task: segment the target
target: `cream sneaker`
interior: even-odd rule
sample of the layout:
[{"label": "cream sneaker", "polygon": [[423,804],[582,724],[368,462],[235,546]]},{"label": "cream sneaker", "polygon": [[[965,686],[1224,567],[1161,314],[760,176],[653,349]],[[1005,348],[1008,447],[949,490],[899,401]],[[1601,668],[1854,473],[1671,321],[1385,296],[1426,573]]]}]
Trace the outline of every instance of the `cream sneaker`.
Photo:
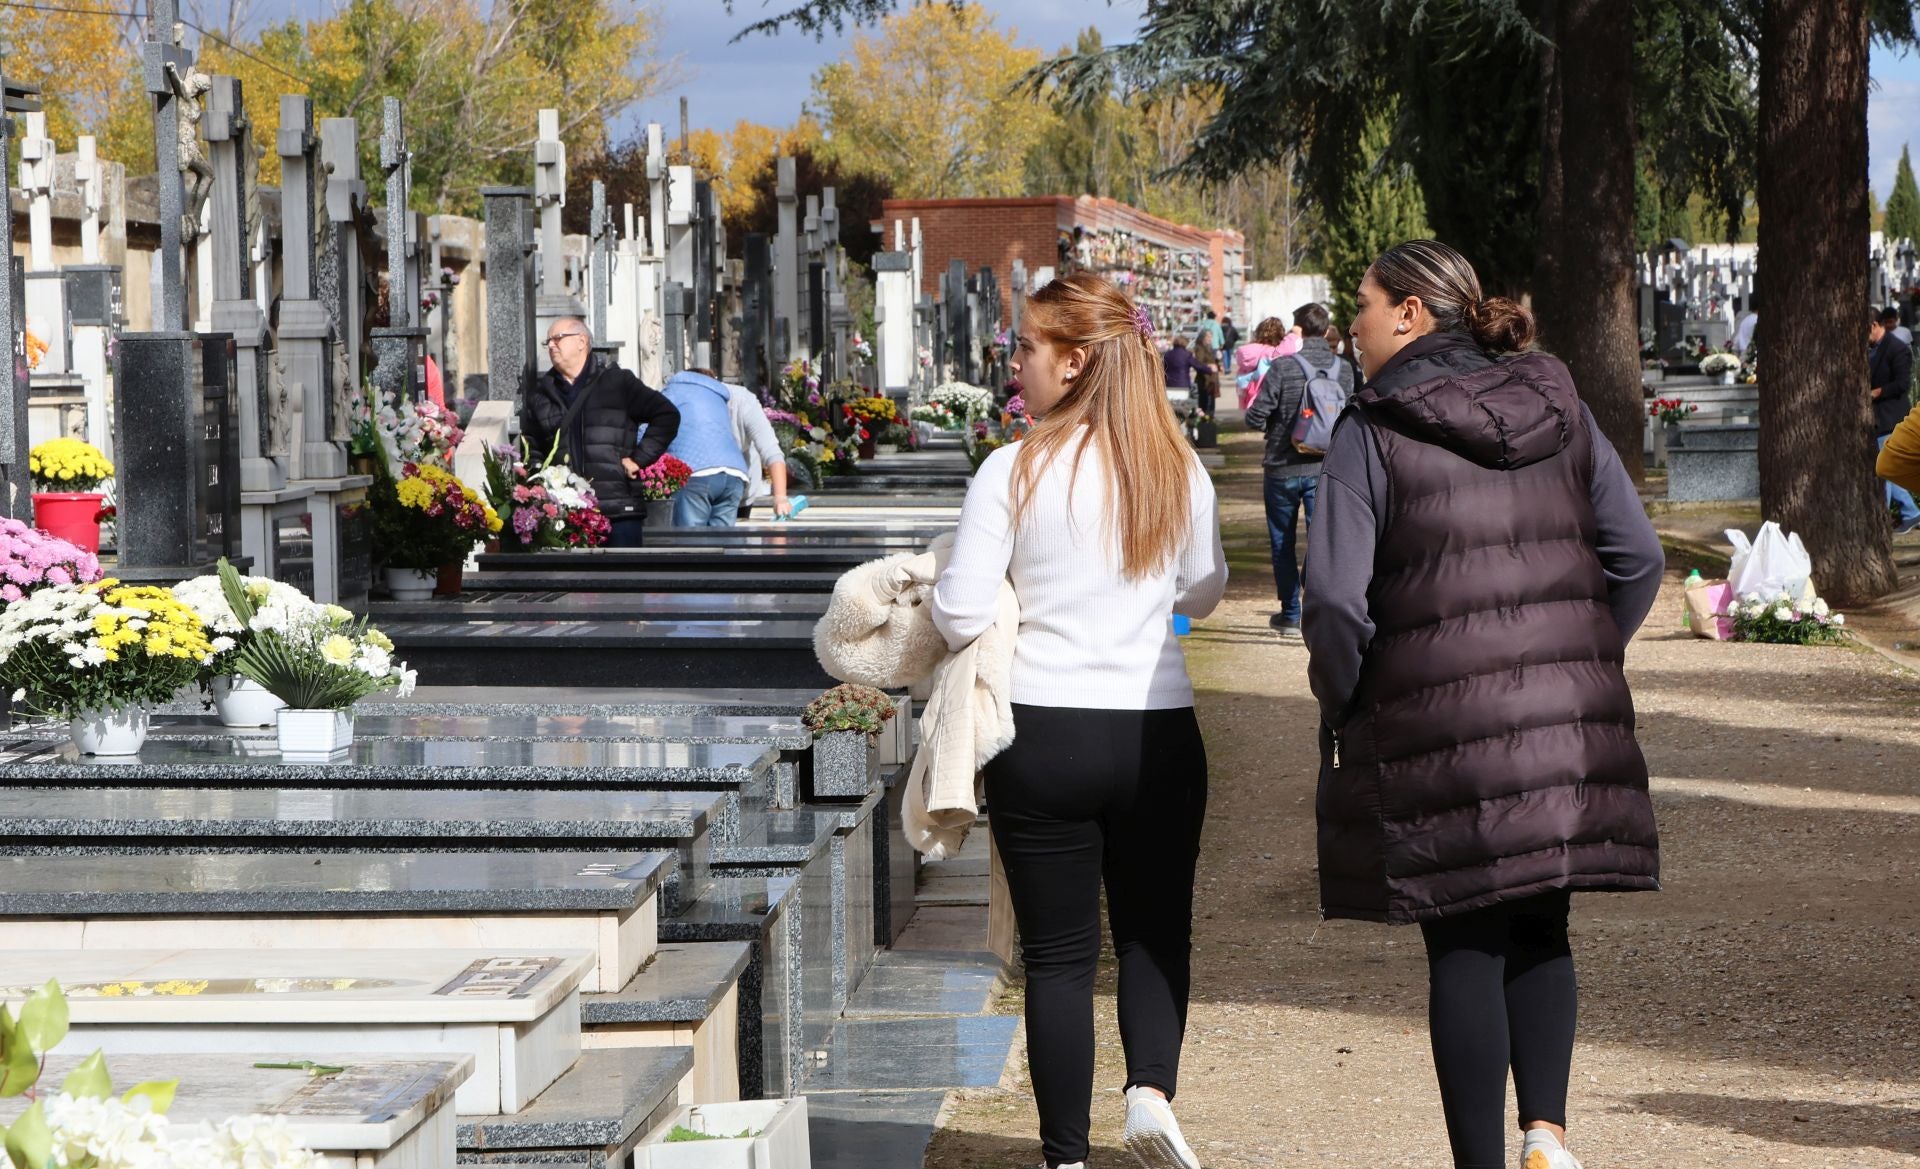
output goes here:
[{"label": "cream sneaker", "polygon": [[1145,1169],[1201,1169],[1200,1161],[1185,1141],[1168,1102],[1155,1092],[1144,1087],[1134,1087],[1126,1092],[1127,1113],[1124,1135],[1125,1146]]},{"label": "cream sneaker", "polygon": [[1521,1158],[1521,1169],[1582,1169],[1580,1163],[1546,1130],[1535,1129],[1526,1131]]}]

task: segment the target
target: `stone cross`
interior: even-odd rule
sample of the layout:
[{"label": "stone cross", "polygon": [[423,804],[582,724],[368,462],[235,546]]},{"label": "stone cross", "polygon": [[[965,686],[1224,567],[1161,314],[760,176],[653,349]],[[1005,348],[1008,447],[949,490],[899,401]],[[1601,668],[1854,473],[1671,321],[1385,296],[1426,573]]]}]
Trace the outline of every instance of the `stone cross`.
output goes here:
[{"label": "stone cross", "polygon": [[605,183],[595,179],[591,189],[591,276],[592,292],[590,325],[597,346],[608,343],[608,311],[611,299],[611,284],[613,260],[613,226],[608,213]]},{"label": "stone cross", "polygon": [[246,491],[275,491],[286,485],[287,471],[283,459],[288,449],[284,387],[273,386],[271,339],[264,315],[253,295],[249,218],[248,162],[253,152],[251,124],[246,114],[242,84],[236,77],[214,77],[206,126],[214,174],[212,225],[214,297],[211,316],[214,332],[232,334],[235,347],[235,392],[238,396],[241,490]]},{"label": "stone cross", "polygon": [[534,198],[539,220],[540,270],[540,294],[544,297],[564,297],[567,293],[564,271],[564,242],[562,228],[562,213],[565,203],[567,175],[566,147],[559,134],[559,113],[557,109],[540,109],[538,113],[538,137],[535,147],[535,171]]},{"label": "stone cross", "polygon": [[277,337],[283,357],[288,393],[296,397],[302,409],[301,469],[308,478],[336,478],[347,473],[345,446],[336,440],[334,351],[337,339],[332,315],[319,294],[316,240],[318,223],[322,215],[320,141],[316,134],[311,100],[298,94],[280,97],[280,118],[276,149],[281,160],[283,292]]},{"label": "stone cross", "polygon": [[[28,383],[24,344],[24,266],[18,258],[0,258],[0,337],[8,347],[10,373],[0,377],[0,464],[5,470],[4,496],[0,498],[0,513],[32,522],[32,488],[29,470]],[[5,150],[16,132],[12,114],[39,110],[33,89],[9,83],[0,75],[0,93],[4,93],[4,109],[0,111],[0,150]],[[12,239],[11,198],[4,166],[0,166],[0,238]]]},{"label": "stone cross", "polygon": [[398,98],[386,97],[383,109],[384,118],[381,145],[381,164],[386,183],[387,266],[389,297],[389,324],[396,329],[418,325],[420,301],[417,263],[409,265],[412,228],[409,205],[411,194],[411,156],[406,144],[401,103]]},{"label": "stone cross", "polygon": [[187,211],[183,171],[192,165],[191,154],[183,157],[182,140],[193,128],[182,109],[182,79],[193,75],[192,57],[180,46],[178,0],[150,0],[147,40],[143,48],[143,84],[152,104],[160,238],[155,273],[157,293],[152,320],[157,331],[183,331],[186,323],[185,277],[182,250]]},{"label": "stone cross", "polygon": [[371,332],[375,358],[374,381],[381,391],[400,399],[414,399],[424,392],[425,331],[420,325],[420,291],[417,252],[417,218],[408,205],[411,193],[411,154],[406,144],[401,104],[398,98],[385,98],[381,161],[386,181],[386,206],[388,325]]},{"label": "stone cross", "polygon": [[31,112],[26,115],[26,132],[19,142],[19,185],[28,200],[30,223],[29,271],[48,272],[54,269],[51,210],[56,144],[46,133],[46,116],[44,112]]},{"label": "stone cross", "polygon": [[78,138],[78,160],[75,167],[75,177],[82,209],[81,229],[82,263],[97,264],[101,263],[100,242],[100,215],[105,206],[103,169],[96,152],[96,141],[93,136],[85,135]]},{"label": "stone cross", "polygon": [[799,346],[799,296],[800,282],[797,192],[797,164],[794,158],[781,155],[776,162],[777,227],[772,258],[774,277],[774,305],[775,328],[782,334],[781,340],[787,352]]},{"label": "stone cross", "polygon": [[694,302],[692,328],[693,352],[692,364],[721,371],[719,356],[712,348],[713,328],[712,309],[719,282],[718,266],[724,262],[724,252],[716,246],[719,228],[718,202],[708,179],[695,181],[694,212],[692,227],[694,260],[693,285]]},{"label": "stone cross", "polygon": [[367,189],[360,175],[357,124],[352,118],[328,118],[320,122],[321,159],[324,172],[325,233],[315,272],[315,293],[328,312],[337,343],[335,351],[336,427],[326,437],[344,441],[349,435],[344,396],[359,387],[362,373],[363,283],[359,242],[359,220],[367,201]]}]

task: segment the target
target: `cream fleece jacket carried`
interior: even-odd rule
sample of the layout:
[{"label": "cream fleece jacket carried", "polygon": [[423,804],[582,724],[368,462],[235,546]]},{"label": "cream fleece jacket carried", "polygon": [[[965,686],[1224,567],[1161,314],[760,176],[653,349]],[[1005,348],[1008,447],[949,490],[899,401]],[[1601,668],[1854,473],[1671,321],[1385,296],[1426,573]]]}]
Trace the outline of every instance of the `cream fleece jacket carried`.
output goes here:
[{"label": "cream fleece jacket carried", "polygon": [[840,679],[886,689],[927,685],[927,701],[918,723],[919,741],[903,796],[903,830],[910,845],[933,861],[956,853],[975,822],[980,801],[978,770],[1012,743],[1014,735],[1009,684],[1020,609],[1003,576],[995,593],[993,619],[969,642],[951,651],[931,620],[928,596],[949,560],[955,537],[943,534],[925,553],[896,555],[855,567],[842,577],[815,631],[815,651],[827,672]]}]

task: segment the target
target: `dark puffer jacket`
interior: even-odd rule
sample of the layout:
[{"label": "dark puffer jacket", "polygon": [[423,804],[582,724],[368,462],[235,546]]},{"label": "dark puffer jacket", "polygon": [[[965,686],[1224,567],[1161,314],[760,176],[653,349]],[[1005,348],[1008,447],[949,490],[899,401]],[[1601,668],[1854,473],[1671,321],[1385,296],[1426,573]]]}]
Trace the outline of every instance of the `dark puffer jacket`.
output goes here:
[{"label": "dark puffer jacket", "polygon": [[1355,597],[1336,598],[1338,550],[1318,540],[1310,552],[1308,639],[1316,655],[1359,652],[1349,694],[1322,669],[1314,679],[1328,722],[1318,804],[1322,911],[1329,916],[1406,922],[1437,918],[1552,889],[1658,889],[1658,840],[1623,662],[1625,639],[1643,618],[1658,580],[1659,546],[1636,500],[1596,518],[1596,466],[1604,467],[1614,488],[1625,478],[1610,450],[1597,456],[1595,434],[1562,362],[1539,352],[1492,360],[1464,337],[1421,338],[1379,372],[1344,418],[1327,463],[1369,441],[1377,450],[1378,489],[1323,482],[1321,495],[1371,495],[1375,514],[1357,537],[1371,561],[1361,623],[1324,616]]},{"label": "dark puffer jacket", "polygon": [[[631,457],[639,467],[649,466],[663,454],[679,430],[680,412],[664,395],[644,385],[632,371],[604,362],[595,354],[576,380],[577,393],[589,396],[559,441],[559,458],[592,483],[603,512],[613,518],[643,510],[644,503],[620,460]],[[521,410],[521,432],[527,438],[536,461],[544,458],[569,409],[556,372],[551,368],[537,379]],[[645,438],[635,441],[640,425],[646,424]]]}]

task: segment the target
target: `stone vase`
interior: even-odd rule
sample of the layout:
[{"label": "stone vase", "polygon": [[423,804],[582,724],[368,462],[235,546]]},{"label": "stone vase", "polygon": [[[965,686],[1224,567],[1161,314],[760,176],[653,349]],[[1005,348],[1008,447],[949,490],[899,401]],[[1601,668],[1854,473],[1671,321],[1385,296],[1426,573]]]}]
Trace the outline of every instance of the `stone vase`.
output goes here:
[{"label": "stone vase", "polygon": [[438,573],[434,570],[389,567],[384,570],[385,579],[391,599],[398,601],[414,601],[430,599],[438,583]]},{"label": "stone vase", "polygon": [[812,791],[815,796],[864,796],[871,788],[877,773],[877,751],[863,731],[834,731],[815,735],[811,756]]},{"label": "stone vase", "polygon": [[645,500],[645,528],[667,528],[673,526],[673,500],[670,498],[662,500]]},{"label": "stone vase", "polygon": [[[806,1097],[685,1106],[668,1122],[661,1123],[653,1139],[635,1150],[635,1166],[650,1169],[808,1169],[811,1163],[807,1103]],[[675,1125],[711,1135],[715,1138],[665,1143],[664,1135]]]},{"label": "stone vase", "polygon": [[278,711],[285,709],[286,703],[254,681],[237,675],[221,675],[213,679],[211,689],[215,711],[222,726],[232,728],[275,726]]},{"label": "stone vase", "polygon": [[441,566],[438,571],[433,596],[453,598],[461,595],[464,567],[464,562],[457,561]]},{"label": "stone vase", "polygon": [[353,739],[353,718],[351,710],[302,710],[286,708],[277,713],[277,737],[282,759],[294,761],[325,761],[350,747]]},{"label": "stone vase", "polygon": [[149,728],[149,711],[142,705],[132,705],[109,711],[90,710],[78,712],[69,721],[70,739],[82,754],[113,757],[136,755],[144,744]]}]

